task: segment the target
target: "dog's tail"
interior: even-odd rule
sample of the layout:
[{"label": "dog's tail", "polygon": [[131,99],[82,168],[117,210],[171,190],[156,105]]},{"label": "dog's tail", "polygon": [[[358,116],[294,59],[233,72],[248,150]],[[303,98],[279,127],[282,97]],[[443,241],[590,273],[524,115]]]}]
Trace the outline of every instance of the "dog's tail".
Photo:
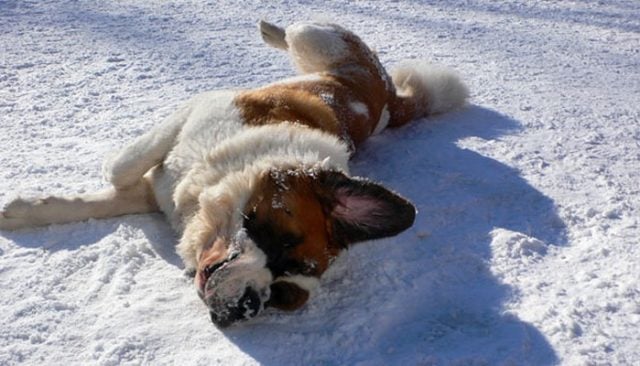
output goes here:
[{"label": "dog's tail", "polygon": [[390,73],[396,89],[396,101],[391,110],[391,117],[390,126],[400,126],[414,119],[436,114],[448,112],[464,105],[469,95],[469,91],[456,72],[446,67],[435,65],[422,61],[403,61]]}]

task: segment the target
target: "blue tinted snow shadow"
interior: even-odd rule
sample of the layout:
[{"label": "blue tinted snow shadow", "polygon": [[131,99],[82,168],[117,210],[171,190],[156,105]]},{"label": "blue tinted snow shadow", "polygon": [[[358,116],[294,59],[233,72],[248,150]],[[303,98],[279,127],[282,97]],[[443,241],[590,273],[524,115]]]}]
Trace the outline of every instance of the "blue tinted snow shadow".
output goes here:
[{"label": "blue tinted snow shadow", "polygon": [[115,218],[95,220],[93,219],[80,222],[61,225],[52,225],[40,228],[26,229],[13,232],[7,231],[0,232],[0,236],[7,238],[17,245],[26,248],[39,248],[47,252],[72,251],[84,246],[94,245],[104,238],[115,233],[120,225],[127,225],[134,229],[140,229],[156,254],[168,263],[180,268],[185,267],[175,251],[177,240],[176,235],[162,214],[145,214],[143,215],[128,215]]},{"label": "blue tinted snow shadow", "polygon": [[292,313],[270,312],[253,322],[225,332],[238,346],[261,363],[269,365],[298,364],[336,365],[341,364],[448,364],[458,362],[497,364],[504,363],[546,365],[559,362],[555,352],[543,335],[533,326],[503,312],[503,305],[512,292],[511,288],[499,282],[489,270],[491,233],[494,228],[502,228],[535,237],[551,245],[564,245],[566,241],[564,225],[558,216],[553,201],[526,182],[516,170],[498,161],[458,146],[457,141],[472,136],[493,141],[506,133],[515,134],[521,127],[516,121],[488,109],[473,106],[463,111],[445,115],[435,120],[415,122],[401,129],[388,131],[365,144],[352,161],[352,173],[369,177],[405,195],[415,203],[419,211],[414,227],[397,237],[356,246],[336,263],[337,270],[328,272],[319,291],[303,310]]}]

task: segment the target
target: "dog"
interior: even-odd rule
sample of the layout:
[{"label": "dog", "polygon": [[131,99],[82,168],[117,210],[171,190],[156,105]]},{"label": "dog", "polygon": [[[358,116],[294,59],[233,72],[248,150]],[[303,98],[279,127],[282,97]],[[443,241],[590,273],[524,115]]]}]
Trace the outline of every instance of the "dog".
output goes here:
[{"label": "dog", "polygon": [[50,197],[42,199],[15,199],[0,214],[0,229],[7,230],[131,214],[163,212],[180,237],[177,250],[187,270],[192,271],[197,292],[207,306],[214,324],[223,327],[255,317],[268,307],[291,311],[303,306],[334,258],[352,244],[395,235],[412,226],[416,213],[414,206],[399,194],[366,179],[348,176],[348,161],[354,150],[369,137],[391,127],[399,127],[415,119],[452,110],[465,105],[468,89],[453,71],[421,62],[405,62],[390,76],[382,66],[377,56],[358,36],[338,25],[319,22],[299,22],[284,28],[263,21],[258,24],[262,37],[267,44],[288,53],[300,75],[255,89],[215,91],[197,95],[160,124],[127,145],[104,163],[103,174],[112,186],[103,191],[71,197]]}]

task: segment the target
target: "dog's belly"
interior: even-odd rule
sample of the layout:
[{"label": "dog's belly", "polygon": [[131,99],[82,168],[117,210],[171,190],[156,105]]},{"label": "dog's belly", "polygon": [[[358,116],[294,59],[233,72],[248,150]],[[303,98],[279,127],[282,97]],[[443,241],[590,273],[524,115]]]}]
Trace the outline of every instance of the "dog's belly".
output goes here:
[{"label": "dog's belly", "polygon": [[209,153],[221,142],[227,140],[245,128],[239,113],[233,102],[237,91],[214,91],[197,96],[188,103],[191,110],[174,145],[161,164],[153,168],[148,175],[152,184],[157,203],[161,210],[168,218],[175,229],[182,232],[184,218],[191,216],[197,207],[197,199],[184,190],[198,192],[201,187],[197,187],[200,182],[194,178],[194,170],[202,170],[207,164],[206,159]]}]

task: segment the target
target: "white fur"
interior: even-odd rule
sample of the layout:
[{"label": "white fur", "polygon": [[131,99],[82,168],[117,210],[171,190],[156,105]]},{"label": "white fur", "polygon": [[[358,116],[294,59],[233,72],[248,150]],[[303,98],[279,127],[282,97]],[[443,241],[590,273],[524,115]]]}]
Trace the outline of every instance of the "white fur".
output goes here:
[{"label": "white fur", "polygon": [[141,181],[136,184],[123,189],[108,188],[99,192],[89,193],[74,197],[50,197],[42,199],[28,199],[18,198],[8,204],[0,214],[0,230],[14,230],[25,227],[69,222],[83,220],[90,217],[95,218],[105,218],[127,214],[152,212],[157,209],[151,200],[146,199],[149,193],[149,187]]},{"label": "white fur", "polygon": [[273,47],[285,50],[287,50],[288,46],[285,40],[285,32],[282,28],[262,20],[258,24],[258,29],[260,30],[262,37],[265,42]]},{"label": "white fur", "polygon": [[372,134],[375,135],[380,133],[388,126],[390,119],[390,114],[388,110],[388,106],[385,104],[381,113],[380,116],[379,120]]},{"label": "white fur", "polygon": [[293,276],[280,277],[276,278],[273,282],[289,282],[294,284],[310,293],[310,294],[319,286],[320,282],[318,278],[310,276],[298,275],[291,275]]},{"label": "white fur", "polygon": [[[246,288],[250,287],[258,291],[262,304],[267,301],[270,295],[269,286],[273,280],[271,272],[266,268],[267,258],[263,251],[259,249],[253,241],[248,238],[244,230],[238,231],[233,239],[231,250],[243,253],[235,260],[226,265],[224,281],[218,282],[214,284],[208,283],[205,289],[204,296],[208,298],[213,296],[216,302],[235,305],[244,293]],[[209,288],[209,286],[215,286],[215,288]]]},{"label": "white fur", "polygon": [[289,48],[289,52],[296,66],[301,73],[309,73],[325,71],[329,69],[329,66],[349,56],[347,44],[342,38],[342,32],[335,25],[318,23],[304,22],[298,22],[286,28],[286,33],[285,40]]},{"label": "white fur", "polygon": [[[208,151],[202,154],[200,160],[193,163],[187,171],[182,172],[180,182],[176,181],[173,196],[177,212],[165,212],[172,218],[178,220],[191,216],[193,207],[187,205],[194,204],[202,188],[214,186],[224,178],[228,180],[235,176],[233,172],[242,173],[244,182],[236,182],[236,186],[230,187],[233,193],[242,187],[251,192],[252,187],[244,187],[251,182],[248,176],[257,176],[273,167],[282,166],[310,166],[321,162],[328,158],[330,166],[347,172],[348,153],[346,146],[334,136],[299,125],[285,123],[275,125],[269,125],[240,130],[237,134],[219,143],[203,149]],[[180,221],[174,222],[179,230],[181,225]],[[189,151],[199,148],[190,145]],[[184,158],[173,156],[177,161]]]},{"label": "white fur", "polygon": [[[245,130],[243,122],[239,112],[234,104],[233,99],[237,93],[232,91],[216,91],[198,95],[189,102],[190,112],[179,134],[174,137],[174,141],[170,151],[165,157],[162,166],[154,168],[149,175],[159,207],[166,214],[174,228],[180,233],[184,227],[184,220],[192,215],[197,204],[198,195],[204,186],[213,182],[190,182],[187,176],[195,169],[201,168],[206,157],[215,146]],[[183,189],[179,191],[183,199],[177,197],[179,184],[187,186],[192,193],[186,200]],[[166,133],[160,125],[158,131],[152,130],[148,134],[161,134]]]},{"label": "white fur", "polygon": [[[176,182],[173,197],[175,203],[174,210],[166,213],[175,223],[178,230],[185,232],[177,248],[178,252],[188,266],[194,266],[204,246],[210,243],[216,236],[233,237],[242,227],[242,214],[247,201],[253,192],[257,179],[274,167],[311,169],[315,168],[336,169],[348,172],[348,148],[335,137],[317,130],[293,124],[277,124],[246,129],[215,147],[188,171],[180,182]],[[200,208],[198,215],[194,216],[196,208]]]},{"label": "white fur", "polygon": [[[245,203],[251,193],[256,179],[271,168],[281,166],[302,167],[323,164],[346,172],[349,154],[346,146],[334,136],[302,126],[288,123],[248,128],[243,127],[239,119],[239,114],[228,95],[214,92],[194,99],[191,106],[192,114],[188,116],[172,149],[166,156],[163,166],[155,168],[149,176],[160,208],[167,216],[176,230],[185,233],[178,247],[178,252],[188,266],[194,266],[203,246],[209,244],[210,240],[203,241],[203,231],[209,231],[209,236],[222,235],[229,237],[233,230],[239,230],[238,224]],[[207,217],[195,217],[198,207],[208,211]],[[216,221],[216,227],[204,227],[200,221]],[[230,217],[229,222],[221,223],[222,217]],[[162,134],[158,130],[149,134]]]},{"label": "white fur", "polygon": [[404,61],[396,67],[392,73],[392,78],[399,95],[408,96],[412,96],[415,100],[419,108],[425,108],[418,114],[421,115],[443,113],[455,109],[464,105],[469,95],[468,89],[461,80],[457,73],[446,67],[437,65],[433,65],[423,61]]},{"label": "white fur", "polygon": [[359,114],[365,116],[367,119],[369,116],[369,112],[368,108],[365,103],[360,102],[357,101],[349,103],[350,110],[351,109],[354,113]]},{"label": "white fur", "polygon": [[106,180],[113,184],[116,188],[121,188],[133,185],[151,168],[161,162],[174,145],[174,141],[186,121],[187,116],[191,113],[191,104],[188,103],[173,114],[162,123],[150,132],[145,134],[134,140],[112,157],[106,159],[103,168],[103,174]]}]

